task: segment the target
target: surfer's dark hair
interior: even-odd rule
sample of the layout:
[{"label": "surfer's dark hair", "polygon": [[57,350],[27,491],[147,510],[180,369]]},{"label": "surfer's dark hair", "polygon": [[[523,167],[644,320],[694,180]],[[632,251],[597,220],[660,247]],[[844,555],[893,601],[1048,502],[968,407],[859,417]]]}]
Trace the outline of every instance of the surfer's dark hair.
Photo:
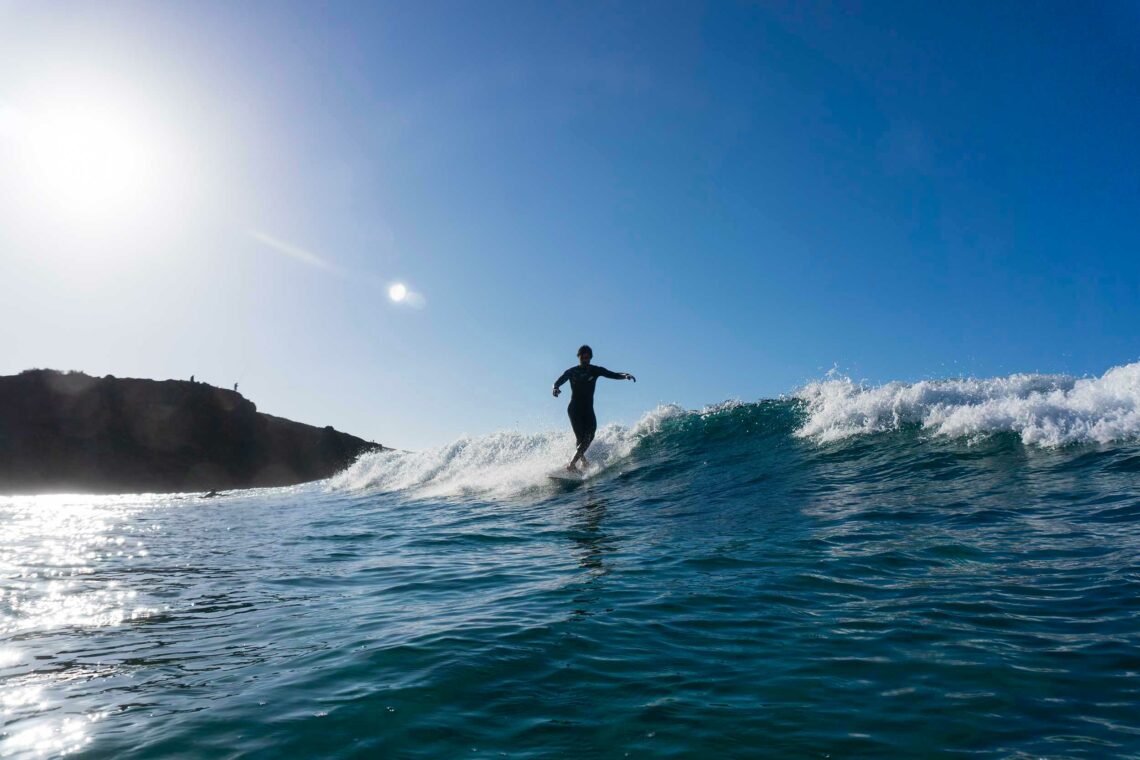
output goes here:
[{"label": "surfer's dark hair", "polygon": [[576,355],[581,356],[584,352],[589,354],[592,359],[593,352],[589,345],[583,344],[578,350]]}]

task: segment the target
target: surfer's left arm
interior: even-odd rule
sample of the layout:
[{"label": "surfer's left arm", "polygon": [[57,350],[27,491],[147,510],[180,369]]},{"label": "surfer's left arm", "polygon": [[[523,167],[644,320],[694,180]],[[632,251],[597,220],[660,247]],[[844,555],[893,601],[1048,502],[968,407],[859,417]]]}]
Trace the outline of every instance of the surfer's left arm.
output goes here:
[{"label": "surfer's left arm", "polygon": [[630,380],[636,382],[636,378],[632,374],[613,372],[603,367],[598,367],[599,375],[610,379],[623,380]]}]

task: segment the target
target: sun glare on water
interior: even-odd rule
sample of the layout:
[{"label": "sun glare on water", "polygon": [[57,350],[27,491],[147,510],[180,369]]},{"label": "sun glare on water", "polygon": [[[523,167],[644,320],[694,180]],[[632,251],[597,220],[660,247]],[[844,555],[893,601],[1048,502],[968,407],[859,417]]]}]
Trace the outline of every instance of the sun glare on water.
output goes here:
[{"label": "sun glare on water", "polygon": [[396,283],[391,285],[388,292],[390,299],[394,302],[398,303],[402,301],[406,298],[408,293],[405,285],[401,283]]}]

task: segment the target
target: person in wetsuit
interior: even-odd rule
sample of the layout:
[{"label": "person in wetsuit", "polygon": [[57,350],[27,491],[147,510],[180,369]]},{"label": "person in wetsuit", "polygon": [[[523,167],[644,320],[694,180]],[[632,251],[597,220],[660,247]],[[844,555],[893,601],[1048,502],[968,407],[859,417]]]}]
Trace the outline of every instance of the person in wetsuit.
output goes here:
[{"label": "person in wetsuit", "polygon": [[582,345],[578,351],[579,365],[566,370],[555,382],[553,388],[553,397],[560,396],[560,386],[569,380],[572,394],[567,410],[576,437],[577,447],[575,455],[567,466],[566,470],[575,470],[577,462],[581,461],[583,471],[588,464],[584,454],[591,444],[597,427],[597,422],[593,407],[593,399],[595,384],[599,376],[613,379],[637,381],[633,375],[626,373],[616,373],[590,363],[592,359],[592,349],[587,345]]}]

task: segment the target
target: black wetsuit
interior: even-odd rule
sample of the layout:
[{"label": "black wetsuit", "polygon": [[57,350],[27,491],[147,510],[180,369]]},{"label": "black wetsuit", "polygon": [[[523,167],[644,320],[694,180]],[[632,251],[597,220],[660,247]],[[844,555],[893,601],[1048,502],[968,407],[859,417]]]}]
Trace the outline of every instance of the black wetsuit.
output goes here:
[{"label": "black wetsuit", "polygon": [[592,442],[597,426],[596,418],[593,407],[593,398],[596,381],[599,376],[611,379],[625,379],[626,376],[592,364],[584,366],[577,365],[565,371],[553,385],[558,388],[569,379],[571,387],[571,398],[567,410],[577,441],[578,448],[581,452]]}]

